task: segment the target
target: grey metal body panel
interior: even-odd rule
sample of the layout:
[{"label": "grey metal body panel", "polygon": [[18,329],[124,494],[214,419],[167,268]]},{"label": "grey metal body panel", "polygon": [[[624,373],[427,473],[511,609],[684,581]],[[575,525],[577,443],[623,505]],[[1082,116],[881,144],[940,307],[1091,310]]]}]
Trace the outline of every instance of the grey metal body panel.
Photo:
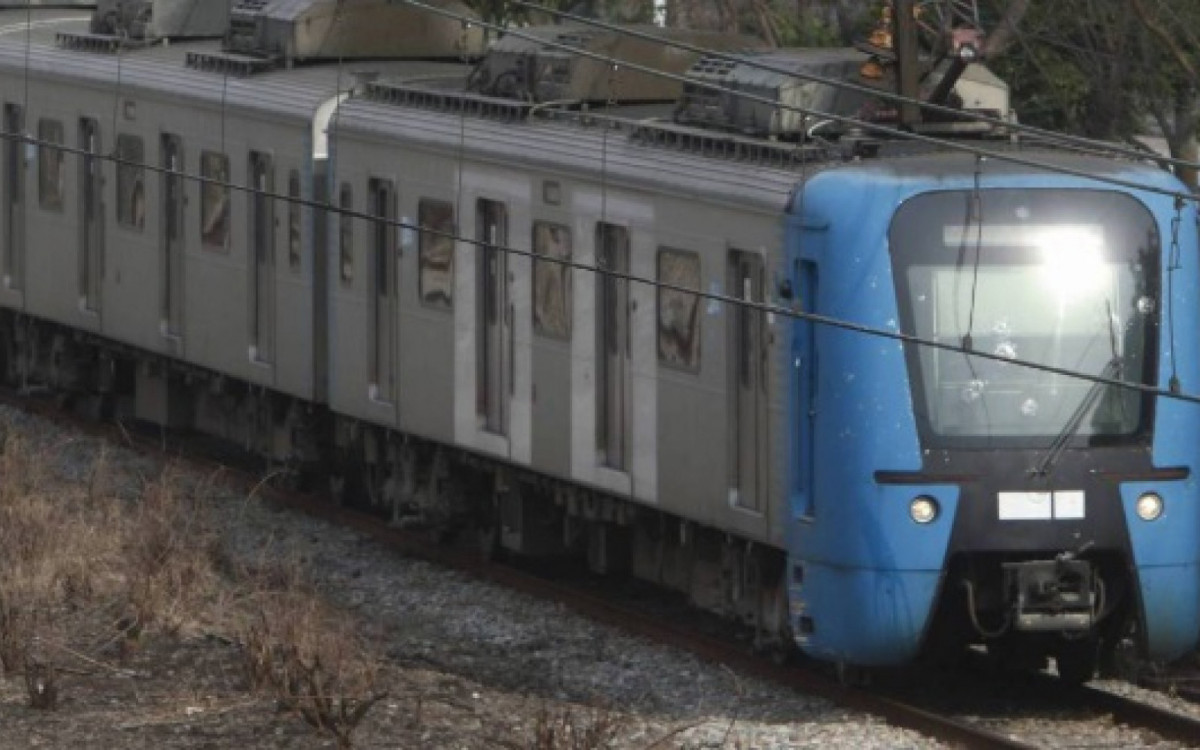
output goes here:
[{"label": "grey metal body panel", "polygon": [[[147,209],[144,229],[137,231],[112,220],[104,223],[103,309],[93,313],[82,310],[75,278],[80,234],[79,179],[75,156],[66,153],[62,212],[48,212],[38,208],[36,148],[29,147],[25,172],[25,227],[28,262],[22,291],[0,288],[0,304],[107,336],[144,349],[182,358],[191,363],[297,396],[311,398],[314,391],[313,245],[307,243],[298,273],[286,263],[275,263],[274,320],[278,322],[271,364],[256,362],[249,345],[252,331],[246,231],[249,218],[248,198],[235,190],[230,194],[230,244],[228,254],[202,249],[198,240],[201,185],[185,180],[182,312],[179,336],[167,336],[161,313],[163,266],[160,178],[146,171]],[[35,134],[39,117],[61,121],[68,146],[75,147],[79,118],[89,116],[98,120],[102,151],[110,152],[117,132],[142,138],[145,164],[158,166],[160,136],[166,132],[182,139],[185,172],[196,174],[204,149],[227,154],[233,183],[247,185],[247,152],[254,150],[271,155],[277,193],[293,168],[304,176],[303,194],[312,197],[312,116],[321,103],[353,84],[360,69],[350,65],[280,71],[248,79],[229,78],[185,67],[187,52],[218,49],[217,41],[197,41],[125,51],[116,56],[61,48],[54,43],[57,33],[86,31],[88,16],[75,11],[37,11],[27,29],[24,11],[0,12],[0,98],[27,108],[25,132]],[[106,162],[102,204],[109,212],[116,203],[115,165]],[[421,62],[407,67],[419,75],[438,75],[453,67]],[[286,232],[275,231],[275,258],[286,257]],[[287,214],[279,201],[275,218]]]},{"label": "grey metal body panel", "polygon": [[[248,199],[235,192],[231,203],[231,246],[227,255],[203,250],[199,240],[200,185],[187,182],[184,311],[177,347],[160,331],[161,216],[149,210],[143,233],[106,222],[107,259],[101,332],[112,338],[304,398],[314,394],[314,343],[327,333],[329,405],[335,412],[407,431],[651,505],[771,544],[783,544],[783,407],[778,393],[786,361],[785,341],[769,323],[769,501],[756,513],[730,507],[727,313],[704,302],[700,366],[696,373],[667,368],[658,361],[656,293],[648,284],[630,284],[629,461],[621,471],[601,466],[596,450],[596,284],[587,270],[573,270],[570,340],[550,340],[534,332],[531,320],[532,260],[521,254],[508,258],[513,358],[505,435],[486,431],[477,408],[476,319],[477,252],[468,240],[455,243],[452,310],[435,309],[420,302],[416,233],[401,231],[397,260],[396,395],[393,403],[373,398],[370,388],[368,281],[370,233],[360,219],[353,234],[353,279],[344,284],[339,275],[336,219],[325,224],[326,257],[313,259],[318,243],[307,245],[300,273],[276,262],[275,352],[271,366],[254,363],[249,351]],[[335,119],[329,164],[312,163],[312,118],[318,107],[353,81],[351,67],[283,70],[239,80],[187,69],[181,59],[200,42],[131,52],[118,58],[55,48],[49,26],[26,38],[6,36],[0,13],[0,98],[27,104],[27,130],[45,113],[62,120],[70,140],[81,116],[97,117],[105,149],[112,145],[112,112],[119,130],[143,137],[147,164],[158,164],[161,133],[182,138],[186,172],[196,173],[205,148],[228,153],[232,182],[245,185],[249,151],[270,154],[278,190],[292,168],[306,176],[328,168],[333,201],[342,182],[352,185],[356,210],[363,210],[371,178],[395,181],[398,218],[415,224],[421,197],[452,202],[460,236],[473,237],[480,199],[505,205],[509,247],[528,254],[533,221],[546,220],[570,226],[573,262],[595,263],[595,224],[602,221],[626,228],[630,238],[630,273],[653,279],[661,247],[698,253],[702,288],[724,293],[730,249],[761,253],[768,278],[781,268],[783,216],[798,173],[749,163],[736,163],[630,142],[627,131],[559,122],[502,123],[358,100],[347,101]],[[0,304],[25,303],[29,312],[91,331],[101,325],[80,313],[70,269],[76,269],[79,219],[69,199],[62,214],[40,215],[35,168],[26,172],[29,261],[25,299],[0,295]],[[328,318],[316,321],[315,260],[325,263]],[[559,182],[559,204],[545,203],[543,182]],[[286,258],[286,231],[275,231],[275,258]],[[66,196],[77,195],[77,170],[67,170]],[[115,179],[105,183],[105,205],[115,203]],[[420,70],[443,75],[448,68],[431,64]],[[147,187],[158,191],[159,180],[148,175]]]},{"label": "grey metal body panel", "polygon": [[[556,476],[655,505],[673,513],[776,545],[783,544],[784,406],[779,394],[787,355],[780,320],[765,323],[769,446],[763,501],[757,512],[732,507],[728,437],[733,416],[728,399],[728,331],[724,306],[703,303],[701,370],[689,373],[661,365],[656,352],[656,295],[648,285],[631,284],[630,464],[621,472],[603,467],[596,454],[596,355],[594,278],[585,270],[572,270],[573,324],[569,342],[541,336],[530,327],[531,263],[523,256],[512,257],[515,357],[510,432],[502,438],[487,433],[477,415],[473,333],[474,308],[466,297],[474,291],[476,248],[460,240],[455,259],[457,328],[432,346],[415,344],[426,322],[404,317],[417,306],[402,307],[401,394],[396,426],[413,433],[445,440]],[[680,249],[700,254],[703,289],[726,292],[728,254],[733,248],[760,255],[768,281],[782,265],[783,211],[798,174],[754,165],[706,159],[629,143],[625,133],[564,123],[507,124],[352,100],[341,111],[335,160],[339,179],[363,186],[373,164],[399,176],[401,215],[412,218],[420,197],[449,197],[459,203],[458,228],[475,227],[474,205],[480,198],[504,202],[509,212],[509,246],[528,253],[533,221],[567,224],[572,229],[572,260],[589,266],[595,261],[594,226],[601,218],[630,230],[632,275],[654,278],[659,248]],[[354,312],[361,299],[349,293],[337,301],[331,337],[342,349],[334,364],[340,371],[329,395],[333,409],[377,422],[391,418],[372,411],[363,379],[353,374],[368,357],[360,342],[366,319]],[[434,430],[427,414],[416,419],[417,409],[445,414],[455,402],[453,432],[447,436],[444,421]],[[542,184],[548,178],[559,183],[559,206],[545,205]],[[402,274],[416,275],[415,253],[406,247]]]},{"label": "grey metal body panel", "polygon": [[531,345],[532,373],[532,443],[531,462],[537,469],[559,476],[569,476],[571,464],[571,443],[562,437],[571,434],[572,417],[571,406],[572,392],[570,343],[536,337]]}]

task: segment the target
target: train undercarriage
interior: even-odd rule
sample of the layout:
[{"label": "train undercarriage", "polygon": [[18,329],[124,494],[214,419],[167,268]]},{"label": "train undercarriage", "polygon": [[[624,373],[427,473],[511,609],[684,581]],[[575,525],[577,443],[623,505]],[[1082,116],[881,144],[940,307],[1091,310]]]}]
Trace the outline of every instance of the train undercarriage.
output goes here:
[{"label": "train undercarriage", "polygon": [[[759,648],[783,653],[793,649],[785,585],[786,553],[666,513],[472,453],[329,412],[324,408],[205,370],[22,315],[0,313],[4,381],[19,390],[48,392],[89,418],[134,421],[212,437],[266,462],[274,482],[327,488],[333,500],[367,509],[394,526],[426,530],[443,538],[472,539],[486,556],[575,559],[595,573],[625,575],[683,594],[691,604],[745,626]],[[946,572],[939,603],[924,641],[923,657],[942,662],[980,644],[1005,668],[1040,669],[1053,657],[1064,679],[1082,682],[1097,670],[1120,674],[1135,641],[1136,603],[1129,583],[1130,565],[1120,553],[1089,550],[1084,555],[1048,554],[1035,559],[973,554],[952,556]]]},{"label": "train undercarriage", "polygon": [[28,393],[47,392],[86,418],[144,423],[174,431],[204,435],[264,461],[274,482],[327,489],[334,501],[367,509],[394,526],[426,530],[442,539],[474,539],[484,555],[577,559],[595,573],[627,575],[683,594],[691,604],[745,626],[759,649],[783,652],[792,649],[784,582],[785,552],[637,504],[472,453],[329,412],[325,408],[196,367],[27,316],[0,311],[0,371],[6,384]]},{"label": "train undercarriage", "polygon": [[1120,552],[1088,550],[1084,553],[1064,553],[1016,557],[997,554],[958,554],[950,560],[938,609],[933,618],[934,627],[926,641],[926,655],[935,658],[957,655],[965,647],[982,645],[1000,668],[1020,670],[1041,670],[1052,657],[1062,679],[1077,683],[1091,679],[1098,670],[1105,675],[1124,675],[1132,669],[1136,637],[1136,604],[1129,577],[1133,572]]}]

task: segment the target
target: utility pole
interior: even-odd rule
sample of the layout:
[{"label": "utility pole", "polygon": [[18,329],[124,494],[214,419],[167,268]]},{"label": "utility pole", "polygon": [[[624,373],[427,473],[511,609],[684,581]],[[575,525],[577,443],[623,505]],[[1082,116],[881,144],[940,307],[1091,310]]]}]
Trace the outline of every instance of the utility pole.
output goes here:
[{"label": "utility pole", "polygon": [[897,93],[906,99],[900,104],[900,118],[902,126],[912,126],[918,124],[922,117],[918,102],[920,73],[918,55],[917,22],[914,12],[914,0],[894,0],[893,22],[894,26],[894,51],[896,56],[897,76]]}]

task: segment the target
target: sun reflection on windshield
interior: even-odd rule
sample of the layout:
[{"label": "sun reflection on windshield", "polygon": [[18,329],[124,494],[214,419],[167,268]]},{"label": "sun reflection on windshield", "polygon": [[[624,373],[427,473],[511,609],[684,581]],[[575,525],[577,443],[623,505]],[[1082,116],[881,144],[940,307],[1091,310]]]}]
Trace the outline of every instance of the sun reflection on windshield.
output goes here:
[{"label": "sun reflection on windshield", "polygon": [[1092,228],[1066,227],[1041,229],[1035,236],[1035,243],[1042,255],[1042,268],[1041,279],[1044,286],[1062,302],[1067,303],[1092,297],[1099,291],[1112,284],[1112,266],[1105,262],[1103,236]]}]

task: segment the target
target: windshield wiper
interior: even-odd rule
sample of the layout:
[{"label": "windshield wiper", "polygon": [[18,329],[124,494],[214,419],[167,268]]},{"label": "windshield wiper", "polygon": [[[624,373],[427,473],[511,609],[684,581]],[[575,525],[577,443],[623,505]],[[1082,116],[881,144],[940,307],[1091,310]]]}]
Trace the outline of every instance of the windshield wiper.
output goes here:
[{"label": "windshield wiper", "polygon": [[1110,385],[1106,380],[1120,378],[1121,360],[1119,356],[1115,356],[1108,361],[1096,380],[1092,382],[1085,396],[1073,411],[1038,465],[1030,470],[1030,476],[1043,477],[1048,475],[1068,443],[1075,435],[1084,418],[1095,404],[1105,387]]},{"label": "windshield wiper", "polygon": [[1111,300],[1106,300],[1105,304],[1107,315],[1110,350],[1110,359],[1099,374],[1098,379],[1093,381],[1084,397],[1073,411],[1048,449],[1046,454],[1038,465],[1029,471],[1032,476],[1041,477],[1047,476],[1070,440],[1076,434],[1083,419],[1094,405],[1102,391],[1102,386],[1109,385],[1103,381],[1110,379],[1121,379],[1121,357],[1119,353]]}]

